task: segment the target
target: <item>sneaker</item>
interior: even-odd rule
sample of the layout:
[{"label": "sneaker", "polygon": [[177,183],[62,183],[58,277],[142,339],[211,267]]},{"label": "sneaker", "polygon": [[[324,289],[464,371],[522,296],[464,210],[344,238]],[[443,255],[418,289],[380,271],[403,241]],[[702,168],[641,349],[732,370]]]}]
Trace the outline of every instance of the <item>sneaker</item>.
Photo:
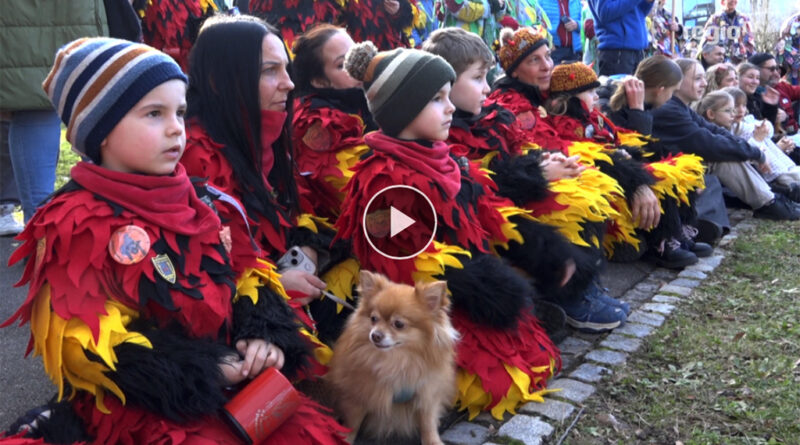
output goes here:
[{"label": "sneaker", "polygon": [[782,194],[775,194],[775,198],[772,202],[753,211],[753,217],[758,218],[776,220],[796,220],[800,219],[800,213],[792,202]]},{"label": "sneaker", "polygon": [[713,247],[706,243],[700,242],[696,242],[695,239],[699,233],[698,229],[690,225],[683,225],[682,228],[681,248],[685,249],[695,254],[698,258],[710,256],[713,251]]},{"label": "sneaker", "polygon": [[24,226],[14,218],[13,212],[15,207],[13,204],[4,204],[0,206],[0,236],[14,236],[20,233],[24,228]]},{"label": "sneaker", "polygon": [[584,297],[590,300],[596,300],[613,307],[621,309],[626,315],[629,315],[631,311],[630,305],[626,302],[617,299],[612,297],[607,293],[609,289],[600,287],[596,283],[592,283],[587,289]]},{"label": "sneaker", "polygon": [[613,307],[597,300],[591,300],[584,298],[580,301],[572,304],[561,305],[566,314],[566,323],[576,329],[582,332],[593,333],[601,333],[609,331],[623,325],[627,317],[622,309]]},{"label": "sneaker", "polygon": [[698,232],[694,239],[697,242],[701,242],[713,246],[720,240],[723,235],[723,229],[720,225],[708,220],[699,219],[697,222],[697,227]]},{"label": "sneaker", "polygon": [[654,249],[650,249],[648,259],[654,262],[657,266],[672,269],[680,269],[698,262],[698,258],[695,254],[688,250],[681,248],[681,244],[673,238],[664,243],[663,253]]},{"label": "sneaker", "polygon": [[786,193],[786,197],[795,202],[796,203],[800,203],[800,183],[792,183],[789,188],[789,189]]},{"label": "sneaker", "polygon": [[566,328],[566,315],[564,311],[559,305],[540,299],[534,301],[533,310],[533,314],[538,320],[550,338],[554,343],[558,343],[568,335],[568,331]]}]

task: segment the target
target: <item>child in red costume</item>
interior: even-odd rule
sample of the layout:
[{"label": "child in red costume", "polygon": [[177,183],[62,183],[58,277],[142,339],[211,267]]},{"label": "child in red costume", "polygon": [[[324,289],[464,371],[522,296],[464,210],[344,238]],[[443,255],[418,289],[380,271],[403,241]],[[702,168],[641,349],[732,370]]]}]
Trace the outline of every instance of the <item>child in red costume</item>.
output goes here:
[{"label": "child in red costume", "polygon": [[[576,272],[569,284],[554,295],[549,295],[557,304],[571,299],[563,296],[586,295],[585,300],[600,300],[602,304],[620,308],[627,314],[630,310],[629,305],[605,294],[596,284],[603,259],[600,244],[605,221],[615,213],[602,190],[615,190],[615,185],[611,179],[594,169],[587,169],[577,163],[577,157],[568,159],[559,152],[549,152],[536,149],[525,138],[513,114],[496,104],[486,107],[481,107],[489,91],[486,76],[494,61],[492,54],[481,38],[460,28],[447,28],[433,32],[422,49],[444,57],[454,68],[458,76],[449,95],[456,107],[448,140],[454,153],[479,161],[492,172],[500,195],[512,199],[516,205],[531,210],[535,219],[559,229],[582,253],[576,260]],[[586,329],[591,325],[596,330],[602,324],[598,313],[588,313],[577,307],[563,307],[569,324],[579,329]],[[610,329],[619,324],[612,311],[605,329]]]},{"label": "child in red costume", "polygon": [[[309,340],[316,343],[315,358],[323,366],[329,358],[331,350],[316,339],[335,339],[348,310],[329,298],[319,299],[325,287],[340,298],[350,297],[358,268],[355,260],[349,258],[349,246],[341,242],[332,246],[334,231],[323,220],[301,213],[289,138],[291,121],[293,83],[287,74],[291,69],[288,55],[277,31],[257,17],[242,15],[231,17],[215,17],[206,21],[197,38],[190,61],[190,86],[188,92],[187,150],[181,161],[190,176],[205,178],[210,186],[242,203],[242,207],[218,205],[224,224],[230,226],[233,262],[237,273],[244,273],[251,265],[253,248],[261,261],[274,265],[292,246],[298,246],[309,260],[310,270],[283,270],[280,280],[292,298],[290,302],[311,333]],[[325,373],[321,367],[316,373]]]},{"label": "child in red costume", "polygon": [[[29,258],[21,282],[30,284],[27,301],[5,324],[18,320],[31,323],[30,349],[43,357],[44,368],[58,388],[58,402],[47,406],[32,430],[4,440],[9,443],[58,442],[145,444],[155,443],[238,444],[242,441],[218,414],[230,394],[226,388],[243,383],[270,366],[297,373],[302,343],[292,313],[281,297],[281,286],[265,287],[255,294],[237,292],[220,217],[198,197],[179,160],[185,145],[184,125],[186,78],[172,58],[150,47],[112,38],[78,39],[62,48],[43,87],[64,121],[72,148],[91,161],[79,162],[71,172],[72,180],[36,213],[19,238],[23,243],[10,262]],[[270,443],[342,443],[342,427],[317,410],[317,404],[303,397],[302,407],[270,436]]]},{"label": "child in red costume", "polygon": [[498,104],[514,113],[530,141],[549,149],[558,149],[568,156],[579,155],[582,163],[588,166],[594,166],[615,180],[624,192],[614,195],[613,204],[618,213],[608,225],[604,243],[607,253],[612,257],[621,252],[631,251],[630,256],[639,257],[644,250],[636,233],[636,229],[650,230],[658,225],[662,213],[658,198],[651,188],[657,179],[642,167],[641,163],[633,159],[622,150],[603,151],[595,144],[574,141],[563,137],[548,119],[548,112],[545,108],[547,98],[551,93],[551,80],[554,69],[546,34],[527,28],[521,28],[515,32],[505,28],[501,33],[502,45],[498,53],[501,65],[506,72],[506,76],[496,81],[487,100],[487,105]]},{"label": "child in red costume", "polygon": [[[607,168],[611,173],[619,175],[622,169],[635,167],[653,177],[652,185],[646,186],[658,197],[661,215],[657,223],[642,232],[649,248],[646,256],[661,267],[680,268],[696,263],[698,254],[708,256],[711,252],[711,246],[692,243],[691,251],[687,243],[683,248],[681,241],[686,237],[691,240],[689,232],[684,235],[681,213],[690,219],[692,194],[695,189],[703,187],[703,168],[700,157],[679,153],[675,155],[664,155],[669,152],[639,133],[619,128],[599,110],[597,90],[599,83],[593,70],[580,62],[556,66],[551,80],[549,101],[546,106],[549,113],[547,118],[562,139],[582,145],[595,154],[597,160],[606,153],[609,157],[622,155],[629,158],[623,161],[615,159],[615,168]],[[635,197],[630,204],[635,221],[638,214]],[[641,193],[645,186],[641,186],[634,195]],[[618,181],[622,183],[627,179],[621,176]],[[638,107],[644,108],[643,100]]]},{"label": "child in red costume", "polygon": [[[456,74],[442,58],[421,51],[402,49],[379,53],[370,42],[355,45],[346,56],[345,67],[354,78],[362,80],[371,111],[381,130],[364,136],[372,152],[355,166],[338,224],[340,236],[351,240],[362,267],[382,273],[394,281],[406,283],[444,277],[454,300],[453,323],[462,336],[458,344],[458,405],[473,417],[483,410],[490,410],[496,418],[530,400],[542,401],[548,379],[560,364],[558,351],[531,313],[533,292],[526,279],[496,256],[500,253],[545,285],[560,286],[570,279],[574,267],[569,244],[553,231],[534,222],[527,213],[495,194],[494,182],[476,164],[451,156],[446,140],[454,108],[447,97]],[[386,218],[392,206],[418,222],[390,237]],[[431,233],[434,215],[426,205],[419,205],[405,189],[394,188],[379,194],[385,187],[398,185],[416,188],[430,200],[438,223],[435,233]],[[549,252],[547,259],[537,252]],[[436,239],[426,246],[424,240]]]},{"label": "child in red costume", "polygon": [[345,53],[354,43],[344,29],[328,24],[320,24],[298,38],[294,46],[294,79],[298,93],[295,103],[293,126],[293,143],[299,174],[305,186],[301,190],[303,201],[309,204],[308,212],[335,221],[341,211],[341,204],[344,198],[342,189],[352,175],[351,168],[368,149],[363,140],[364,133],[378,129],[370,113],[359,82],[349,76],[343,66]]}]

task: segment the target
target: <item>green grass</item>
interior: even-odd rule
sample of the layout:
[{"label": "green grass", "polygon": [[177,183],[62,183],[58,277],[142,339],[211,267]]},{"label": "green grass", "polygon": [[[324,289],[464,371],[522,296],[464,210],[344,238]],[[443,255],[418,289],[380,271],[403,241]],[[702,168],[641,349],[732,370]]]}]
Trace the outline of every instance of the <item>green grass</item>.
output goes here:
[{"label": "green grass", "polygon": [[[569,434],[565,444],[622,444],[641,443],[672,444],[800,444],[800,223],[757,221],[755,227],[741,231],[737,240],[730,246],[726,259],[690,297],[679,303],[676,311],[664,325],[650,336],[643,347],[629,358],[628,364],[598,386],[598,393],[588,400],[584,416]],[[565,421],[551,437],[559,438],[570,421]]]},{"label": "green grass", "polygon": [[70,169],[81,159],[71,148],[71,144],[65,140],[65,127],[62,125],[61,139],[60,144],[60,153],[56,171],[56,176],[55,189],[59,188],[69,181],[70,177]]}]

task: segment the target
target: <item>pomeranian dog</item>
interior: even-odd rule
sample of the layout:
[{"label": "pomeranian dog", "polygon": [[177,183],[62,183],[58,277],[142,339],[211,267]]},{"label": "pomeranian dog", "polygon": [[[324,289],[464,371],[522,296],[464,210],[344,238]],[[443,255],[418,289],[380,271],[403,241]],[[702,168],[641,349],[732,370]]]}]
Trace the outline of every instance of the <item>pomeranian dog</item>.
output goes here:
[{"label": "pomeranian dog", "polygon": [[437,428],[441,415],[453,403],[456,392],[455,346],[459,333],[452,327],[448,313],[449,305],[446,282],[418,283],[414,287],[392,282],[382,275],[361,270],[359,283],[360,301],[356,310],[349,318],[342,334],[336,343],[326,379],[333,385],[337,405],[347,427],[352,430],[347,440],[352,443],[361,429],[369,437],[378,439],[393,435],[413,436],[418,431],[423,445],[442,444]]}]

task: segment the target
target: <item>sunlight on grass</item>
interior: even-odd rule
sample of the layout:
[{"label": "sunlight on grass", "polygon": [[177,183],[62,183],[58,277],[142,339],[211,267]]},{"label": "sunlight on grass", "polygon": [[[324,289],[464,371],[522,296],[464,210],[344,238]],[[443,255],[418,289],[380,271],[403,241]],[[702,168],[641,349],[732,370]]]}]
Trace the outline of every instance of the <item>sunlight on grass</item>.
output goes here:
[{"label": "sunlight on grass", "polygon": [[71,148],[71,144],[65,140],[65,127],[62,125],[59,160],[57,165],[56,176],[55,189],[59,188],[69,181],[70,177],[70,169],[81,159]]},{"label": "sunlight on grass", "polygon": [[[756,221],[753,228],[741,231],[737,240],[730,246],[725,260],[691,296],[678,303],[675,314],[646,340],[641,349],[630,357],[626,367],[615,370],[614,376],[598,384],[598,394],[587,400],[587,414],[570,433],[567,444],[651,443],[673,444],[679,441],[685,444],[797,444],[800,437],[800,306],[796,303],[800,297],[800,223]],[[558,437],[565,428],[560,427],[553,436]]]}]

